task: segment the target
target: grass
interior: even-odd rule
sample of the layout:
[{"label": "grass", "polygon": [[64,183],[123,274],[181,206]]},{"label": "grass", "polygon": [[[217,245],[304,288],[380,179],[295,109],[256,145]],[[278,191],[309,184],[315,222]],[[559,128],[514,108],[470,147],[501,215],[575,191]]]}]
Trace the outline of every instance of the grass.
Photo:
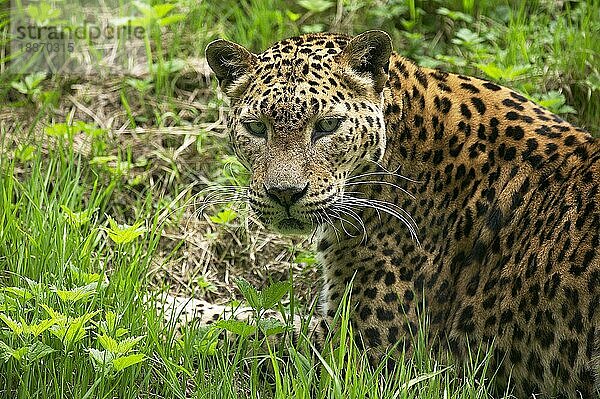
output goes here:
[{"label": "grass", "polygon": [[[213,344],[211,332],[191,328],[177,339],[154,313],[153,304],[141,299],[147,292],[149,270],[162,229],[157,220],[165,209],[146,206],[148,202],[137,204],[139,226],[131,228],[100,222],[101,215],[109,210],[108,201],[122,187],[101,185],[99,176],[90,170],[81,170],[82,161],[67,143],[58,142],[48,154],[37,151],[27,163],[28,170],[18,178],[14,172],[24,165],[12,160],[1,164],[4,171],[0,180],[0,218],[3,228],[0,232],[0,260],[4,266],[0,296],[0,313],[5,326],[1,331],[0,394],[6,397],[28,398],[65,397],[196,397],[200,398],[273,397],[317,397],[322,398],[363,397],[368,392],[371,397],[437,397],[438,392],[447,392],[450,397],[486,397],[487,387],[470,374],[463,377],[456,369],[433,362],[423,336],[416,339],[417,355],[412,363],[403,364],[390,375],[382,369],[370,369],[364,354],[352,343],[348,306],[342,307],[339,317],[342,332],[349,335],[334,338],[342,344],[317,355],[307,342],[302,342],[298,351],[291,348],[290,359],[283,363],[276,347],[266,356],[255,337],[238,338],[237,345]],[[267,383],[261,375],[264,363],[274,368],[274,384]],[[483,367],[485,359],[475,359],[473,367]]]},{"label": "grass", "polygon": [[[208,41],[223,36],[259,51],[278,39],[304,32],[330,30],[351,33],[379,27],[392,34],[396,50],[424,64],[481,76],[513,87],[598,136],[600,125],[600,18],[600,2],[557,2],[465,1],[298,0],[294,1],[258,0],[207,2],[179,0],[168,10],[154,0],[145,49],[147,70],[138,76],[76,79],[25,74],[0,76],[0,366],[0,398],[192,397],[201,398],[275,397],[328,398],[404,398],[490,398],[489,380],[481,380],[481,369],[487,367],[487,354],[473,348],[473,360],[467,367],[457,368],[450,359],[433,354],[424,336],[415,337],[415,355],[392,371],[370,367],[352,339],[347,306],[339,309],[340,336],[333,337],[323,353],[317,353],[304,338],[295,348],[288,344],[267,351],[257,336],[233,333],[244,326],[221,326],[233,330],[226,340],[216,340],[217,331],[188,327],[180,337],[156,313],[146,294],[166,292],[200,297],[220,303],[248,300],[232,283],[239,276],[260,287],[279,281],[291,281],[291,292],[284,291],[276,308],[302,314],[309,313],[318,269],[308,243],[279,237],[254,226],[251,215],[225,198],[215,197],[203,216],[197,211],[208,185],[244,185],[248,175],[233,157],[223,134],[225,102],[198,62]],[[0,47],[6,48],[8,42],[5,6],[0,8]],[[0,69],[7,61],[0,52]]]}]

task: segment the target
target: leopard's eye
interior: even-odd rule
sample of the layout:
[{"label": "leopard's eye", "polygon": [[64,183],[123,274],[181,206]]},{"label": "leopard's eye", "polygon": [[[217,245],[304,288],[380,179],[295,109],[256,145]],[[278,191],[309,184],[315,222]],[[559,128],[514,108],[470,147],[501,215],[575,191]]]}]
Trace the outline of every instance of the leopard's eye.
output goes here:
[{"label": "leopard's eye", "polygon": [[328,135],[332,133],[338,129],[342,121],[342,118],[338,118],[332,117],[334,118],[327,118],[319,120],[315,125],[314,129],[313,138],[313,142],[320,138],[324,136]]},{"label": "leopard's eye", "polygon": [[267,127],[265,123],[260,121],[251,121],[247,122],[244,122],[243,124],[247,131],[251,134],[255,136],[260,138],[264,138],[266,135]]}]

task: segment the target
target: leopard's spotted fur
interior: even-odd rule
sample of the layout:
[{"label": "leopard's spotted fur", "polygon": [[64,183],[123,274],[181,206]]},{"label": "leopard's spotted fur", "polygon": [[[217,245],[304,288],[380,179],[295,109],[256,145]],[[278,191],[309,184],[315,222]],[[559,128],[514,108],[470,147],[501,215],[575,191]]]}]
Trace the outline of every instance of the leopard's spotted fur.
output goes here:
[{"label": "leopard's spotted fur", "polygon": [[493,361],[501,387],[510,376],[517,397],[597,397],[600,367],[600,142],[509,89],[484,80],[423,68],[391,51],[390,39],[384,32],[370,31],[353,38],[335,34],[312,34],[280,41],[259,56],[223,39],[208,46],[207,57],[231,103],[228,127],[237,155],[253,173],[249,192],[250,204],[265,223],[280,231],[306,233],[318,228],[318,252],[323,265],[322,314],[314,324],[316,340],[321,339],[348,283],[353,279],[353,329],[375,357],[399,342],[398,350],[411,350],[408,336],[419,328],[419,312],[424,311],[430,322],[430,333],[459,358],[465,358],[468,349],[493,344]]}]

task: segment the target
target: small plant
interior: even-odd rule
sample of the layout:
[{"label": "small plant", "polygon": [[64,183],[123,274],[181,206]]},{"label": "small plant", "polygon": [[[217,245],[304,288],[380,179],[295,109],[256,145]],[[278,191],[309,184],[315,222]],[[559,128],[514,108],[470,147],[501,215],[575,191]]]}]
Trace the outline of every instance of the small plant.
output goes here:
[{"label": "small plant", "polygon": [[34,158],[36,149],[33,145],[29,144],[25,144],[21,143],[17,147],[15,151],[15,156],[20,162],[25,163],[30,161]]},{"label": "small plant", "polygon": [[577,113],[575,109],[569,105],[566,104],[566,100],[564,95],[558,91],[551,91],[535,96],[533,96],[533,100],[550,111],[557,114],[575,114]]},{"label": "small plant", "polygon": [[124,244],[129,243],[141,236],[146,232],[146,228],[142,227],[143,221],[136,222],[132,225],[122,224],[118,224],[112,217],[108,216],[108,220],[110,227],[104,229],[107,233],[110,239],[117,244]]},{"label": "small plant", "polygon": [[196,280],[197,285],[202,295],[208,292],[213,292],[213,293],[217,292],[217,289],[214,284],[210,281],[204,276],[199,276]]},{"label": "small plant", "polygon": [[516,80],[521,79],[527,76],[531,69],[531,65],[515,65],[503,66],[493,63],[487,64],[476,64],[477,68],[478,68],[488,76],[492,80],[502,82],[511,82]]},{"label": "small plant", "polygon": [[97,210],[97,208],[93,209],[88,209],[81,211],[72,211],[69,207],[65,205],[61,205],[60,207],[63,213],[64,218],[68,221],[68,223],[74,227],[78,228],[89,223],[93,215]]},{"label": "small plant", "polygon": [[225,208],[217,213],[218,214],[209,216],[210,220],[214,223],[221,225],[229,224],[230,223],[237,218],[237,214],[234,210],[229,208]]},{"label": "small plant", "polygon": [[129,331],[123,328],[117,327],[118,319],[117,315],[113,312],[107,311],[105,315],[105,320],[98,324],[98,329],[100,333],[97,338],[97,342],[103,349],[101,350],[93,348],[87,349],[95,369],[106,374],[113,373],[118,373],[126,368],[139,363],[145,360],[146,356],[141,353],[133,353],[135,346],[145,337],[141,336],[129,337],[125,338]]},{"label": "small plant", "polygon": [[109,173],[111,177],[119,177],[125,175],[129,171],[135,166],[130,161],[126,160],[122,160],[117,156],[113,155],[103,156],[105,155],[100,155],[92,158],[89,162],[90,165],[99,165],[103,169]]},{"label": "small plant", "polygon": [[72,350],[76,344],[83,340],[87,336],[88,324],[99,311],[89,312],[75,318],[69,317],[54,310],[45,304],[44,307],[48,312],[55,323],[49,330],[52,335],[59,340],[63,347],[65,354]]},{"label": "small plant", "polygon": [[310,251],[303,250],[299,252],[298,253],[293,262],[298,264],[302,263],[308,265],[306,266],[311,266],[317,262],[314,252]]},{"label": "small plant", "polygon": [[15,89],[21,93],[26,95],[33,101],[38,100],[42,92],[40,85],[42,81],[46,80],[46,72],[38,72],[33,74],[27,75],[23,80],[15,82],[11,82],[11,86]]},{"label": "small plant", "polygon": [[106,285],[101,282],[95,281],[82,286],[79,286],[69,290],[61,289],[56,287],[52,287],[52,289],[60,299],[64,302],[69,302],[74,303],[76,302],[89,300],[91,297],[95,295],[100,287],[104,288]]},{"label": "small plant", "polygon": [[2,360],[6,363],[12,358],[18,361],[22,367],[28,367],[37,362],[46,356],[56,351],[48,346],[38,341],[34,341],[33,343],[14,349],[4,342],[0,341],[0,360]]},{"label": "small plant", "polygon": [[[245,338],[253,335],[260,331],[265,338],[275,334],[280,334],[286,331],[287,327],[284,323],[279,320],[271,318],[264,318],[264,313],[268,310],[273,309],[290,290],[291,286],[290,282],[276,282],[268,286],[262,291],[258,290],[243,278],[236,280],[236,284],[248,304],[255,312],[255,319],[248,321],[237,320],[233,319],[225,320],[220,320],[215,326],[222,329]],[[254,343],[258,345],[259,341]]]},{"label": "small plant", "polygon": [[291,285],[288,281],[280,282],[276,282],[266,287],[264,290],[260,291],[243,278],[239,278],[236,282],[238,288],[249,305],[260,314],[264,311],[271,309],[280,302],[283,297],[290,292]]}]

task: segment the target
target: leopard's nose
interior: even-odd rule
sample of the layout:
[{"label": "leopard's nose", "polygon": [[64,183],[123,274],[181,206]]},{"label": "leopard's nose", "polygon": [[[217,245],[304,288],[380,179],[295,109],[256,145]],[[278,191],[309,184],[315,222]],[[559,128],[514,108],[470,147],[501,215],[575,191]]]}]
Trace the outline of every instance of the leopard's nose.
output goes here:
[{"label": "leopard's nose", "polygon": [[277,203],[284,207],[288,209],[297,202],[307,193],[309,184],[308,181],[305,185],[297,184],[285,184],[269,186],[265,185],[265,189],[269,197]]}]

